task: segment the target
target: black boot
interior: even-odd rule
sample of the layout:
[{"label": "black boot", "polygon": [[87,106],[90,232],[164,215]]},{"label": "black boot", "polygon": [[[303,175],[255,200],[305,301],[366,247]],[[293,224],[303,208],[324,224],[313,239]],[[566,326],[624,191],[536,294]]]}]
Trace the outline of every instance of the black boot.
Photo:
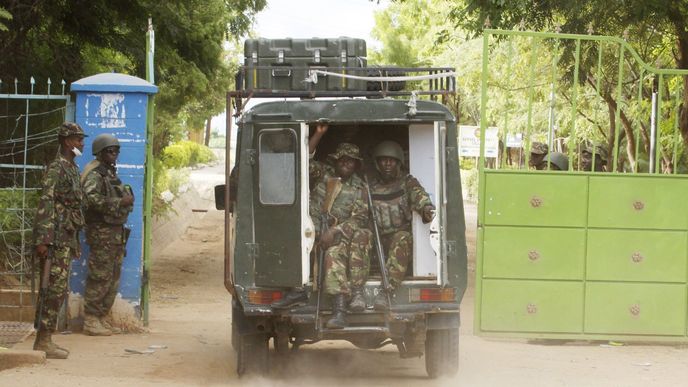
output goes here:
[{"label": "black boot", "polygon": [[334,299],[333,306],[333,314],[331,319],[327,322],[326,327],[330,329],[341,329],[347,327],[346,314],[346,294],[337,294]]},{"label": "black boot", "polygon": [[379,288],[376,296],[374,300],[374,309],[380,311],[385,311],[389,309],[389,302],[387,293],[383,288]]},{"label": "black boot", "polygon": [[284,297],[272,303],[271,306],[278,309],[290,307],[299,304],[305,304],[308,300],[308,296],[305,290],[295,290],[288,291]]},{"label": "black boot", "polygon": [[362,288],[354,288],[352,291],[352,296],[351,300],[349,304],[349,310],[356,312],[361,312],[365,310],[366,306],[366,302],[364,297]]}]

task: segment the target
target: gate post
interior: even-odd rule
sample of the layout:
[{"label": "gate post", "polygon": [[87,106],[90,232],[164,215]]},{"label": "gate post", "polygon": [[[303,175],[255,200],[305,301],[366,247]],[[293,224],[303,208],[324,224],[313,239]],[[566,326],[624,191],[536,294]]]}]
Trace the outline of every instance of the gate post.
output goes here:
[{"label": "gate post", "polygon": [[[121,152],[117,163],[118,175],[122,181],[132,187],[135,198],[134,209],[129,215],[126,226],[130,228],[131,232],[126,248],[126,256],[123,262],[118,295],[112,310],[113,320],[125,328],[140,326],[143,255],[144,212],[143,207],[144,199],[146,140],[147,108],[149,95],[157,93],[158,87],[142,79],[129,75],[113,73],[101,73],[71,83],[71,92],[76,95],[75,121],[81,126],[89,137],[85,137],[84,155],[76,160],[80,170],[95,157],[91,153],[93,139],[99,134],[108,133],[117,137],[121,145]],[[75,325],[81,326],[83,315],[83,296],[85,287],[89,249],[85,242],[85,235],[81,234],[82,257],[73,262],[70,283],[69,309],[71,322]]]}]

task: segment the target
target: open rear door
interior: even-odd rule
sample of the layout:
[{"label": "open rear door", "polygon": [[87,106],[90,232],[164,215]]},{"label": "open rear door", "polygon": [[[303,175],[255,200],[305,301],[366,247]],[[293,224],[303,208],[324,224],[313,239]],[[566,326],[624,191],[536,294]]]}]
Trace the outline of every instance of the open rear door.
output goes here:
[{"label": "open rear door", "polygon": [[423,277],[436,277],[438,285],[442,283],[442,270],[446,270],[441,261],[444,256],[442,249],[443,239],[442,235],[444,220],[445,197],[444,190],[444,151],[446,128],[442,122],[415,124],[409,126],[409,162],[410,172],[421,184],[429,194],[438,211],[435,220],[429,224],[424,224],[420,216],[414,212],[413,221],[414,254],[413,259],[413,275]]},{"label": "open rear door", "polygon": [[302,257],[304,248],[303,228],[301,215],[305,204],[307,212],[307,182],[305,182],[306,192],[302,188],[302,143],[303,139],[302,126],[294,123],[284,124],[256,124],[254,171],[254,196],[253,205],[254,243],[253,250],[256,286],[292,287],[301,285],[303,281]]}]

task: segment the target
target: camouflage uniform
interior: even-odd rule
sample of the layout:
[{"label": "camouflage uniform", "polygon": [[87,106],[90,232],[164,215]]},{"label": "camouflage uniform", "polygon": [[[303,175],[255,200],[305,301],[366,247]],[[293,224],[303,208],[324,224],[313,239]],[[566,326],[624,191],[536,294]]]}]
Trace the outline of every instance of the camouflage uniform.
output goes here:
[{"label": "camouflage uniform", "polygon": [[384,182],[379,176],[370,181],[370,188],[375,212],[375,216],[383,247],[387,256],[386,268],[389,275],[390,284],[394,287],[398,287],[405,275],[413,253],[413,239],[411,231],[412,211],[421,212],[425,206],[433,206],[430,197],[415,177],[409,174],[403,176],[399,173],[400,177],[389,183]]},{"label": "camouflage uniform", "polygon": [[[48,165],[44,176],[41,193],[33,226],[34,246],[43,245],[49,246],[51,263],[47,293],[44,303],[41,320],[37,321],[39,331],[53,332],[56,328],[58,314],[67,293],[71,260],[80,257],[79,231],[84,227],[84,218],[82,210],[82,204],[84,197],[79,178],[79,170],[75,163],[58,154],[55,160]],[[75,135],[83,135],[83,130],[75,124],[65,123],[59,130],[58,135],[64,137]]]},{"label": "camouflage uniform", "polygon": [[[364,285],[368,274],[370,263],[369,252],[372,245],[372,233],[367,228],[369,217],[369,211],[366,198],[365,183],[354,173],[348,180],[341,183],[341,190],[337,195],[327,216],[329,225],[339,231],[333,245],[325,251],[325,281],[324,289],[327,294],[350,294],[352,288],[359,288]],[[327,192],[327,180],[337,177],[328,177],[323,181],[319,182],[314,189],[310,201],[309,210],[319,239],[321,228],[323,205]],[[332,156],[336,159],[345,155],[354,158],[358,158],[358,148],[351,149],[352,144],[342,143]]]},{"label": "camouflage uniform", "polygon": [[328,162],[324,162],[311,158],[309,161],[309,182],[311,190],[321,182],[326,181],[326,179],[335,175],[334,167]]},{"label": "camouflage uniform", "polygon": [[86,199],[86,240],[90,248],[85,295],[85,314],[100,317],[107,316],[114,302],[119,285],[121,268],[125,247],[124,224],[133,206],[121,206],[120,201],[126,189],[118,177],[114,166],[110,166],[97,160],[93,160],[85,168],[81,178]]}]

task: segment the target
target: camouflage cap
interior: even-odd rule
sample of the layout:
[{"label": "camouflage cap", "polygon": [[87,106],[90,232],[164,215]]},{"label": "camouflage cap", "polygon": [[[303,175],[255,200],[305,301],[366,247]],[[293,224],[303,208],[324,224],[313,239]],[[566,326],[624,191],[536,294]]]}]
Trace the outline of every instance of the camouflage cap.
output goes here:
[{"label": "camouflage cap", "polygon": [[359,147],[353,144],[349,143],[340,143],[337,147],[336,151],[327,156],[332,160],[337,160],[344,156],[348,156],[348,157],[362,161],[362,156],[361,158]]},{"label": "camouflage cap", "polygon": [[531,153],[536,154],[547,154],[548,152],[548,145],[544,143],[540,142],[532,142],[530,150]]},{"label": "camouflage cap", "polygon": [[587,152],[591,154],[595,153],[600,156],[603,161],[608,161],[608,153],[607,148],[604,144],[598,143],[593,144],[591,143],[583,143],[581,149],[582,152]]},{"label": "camouflage cap", "polygon": [[71,122],[65,122],[58,128],[58,136],[63,137],[73,136],[73,135],[77,136],[88,137],[84,132],[82,128],[77,123]]}]

